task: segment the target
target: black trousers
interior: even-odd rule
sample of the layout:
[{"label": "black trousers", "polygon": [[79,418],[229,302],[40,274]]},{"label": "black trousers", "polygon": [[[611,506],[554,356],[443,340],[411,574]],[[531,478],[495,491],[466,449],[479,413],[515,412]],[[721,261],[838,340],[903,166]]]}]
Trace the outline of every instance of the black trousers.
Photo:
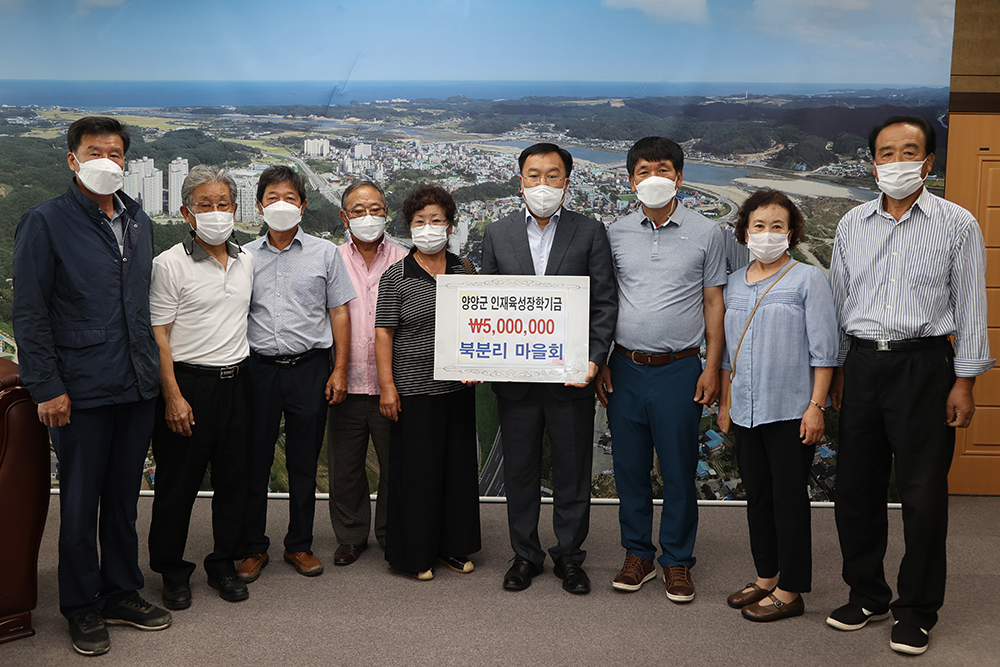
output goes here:
[{"label": "black trousers", "polygon": [[331,371],[329,355],[320,355],[293,367],[281,367],[263,363],[250,356],[250,376],[253,386],[253,407],[246,523],[247,535],[247,553],[266,553],[271,542],[266,535],[266,509],[271,470],[282,414],[285,421],[285,452],[290,496],[288,529],[284,538],[284,548],[291,552],[309,551],[312,547],[317,466],[327,415],[328,404],[324,392]]},{"label": "black trousers", "polygon": [[752,553],[757,574],[760,578],[770,578],[779,575],[778,586],[785,591],[803,593],[811,590],[811,509],[807,489],[808,474],[814,457],[815,446],[802,444],[799,432],[801,420],[789,420],[747,428],[736,425],[736,450],[738,463],[747,498],[747,515]]},{"label": "black trousers", "polygon": [[248,430],[251,402],[251,384],[246,370],[233,378],[223,379],[192,374],[183,368],[175,367],[176,380],[183,396],[193,411],[195,423],[190,437],[171,432],[165,420],[165,401],[158,397],[152,444],[156,464],[155,491],[148,544],[151,570],[161,573],[165,586],[177,586],[188,582],[197,566],[183,559],[189,530],[191,511],[207,469],[211,469],[211,484],[214,491],[212,506],[213,552],[204,558],[204,567],[210,579],[236,574],[233,561],[245,553],[246,466]]},{"label": "black trousers", "polygon": [[[153,427],[154,399],[83,409],[71,409],[71,423],[49,430],[53,446],[58,458],[60,474],[59,579],[60,610],[67,619],[89,609],[104,609],[135,596],[145,583],[138,563],[137,506],[143,467]],[[0,511],[13,511],[10,507]]]},{"label": "black trousers", "polygon": [[[890,606],[896,619],[929,629],[937,622],[937,611],[943,603],[946,575],[946,542],[948,515],[948,472],[952,459],[955,440],[954,428],[946,426],[946,399],[954,383],[952,349],[947,348],[904,352],[889,352],[852,348],[844,365],[845,384],[842,405],[836,488],[836,518],[844,563],[842,576],[851,589],[850,601],[879,614]],[[897,487],[902,501],[905,551],[897,578],[897,599],[890,605],[891,591],[886,581],[883,564],[887,541],[887,488],[894,460]]]},{"label": "black trousers", "polygon": [[342,403],[330,406],[327,436],[327,454],[330,479],[330,515],[333,528],[339,544],[366,545],[371,526],[371,503],[366,467],[369,437],[374,447],[379,465],[379,480],[375,514],[374,530],[377,541],[384,546],[387,520],[389,437],[391,421],[379,413],[379,395],[349,394]]},{"label": "black trousers", "polygon": [[402,410],[390,430],[388,518],[386,540],[386,558],[393,567],[404,571],[419,572],[431,569],[438,555],[466,556],[481,550],[481,540],[477,472],[475,394],[474,387],[465,387],[457,391],[445,394],[400,396]]},{"label": "black trousers", "polygon": [[582,564],[587,553],[581,547],[589,532],[595,403],[592,395],[563,401],[553,397],[548,388],[534,383],[522,399],[513,401],[497,396],[504,457],[504,472],[510,539],[514,552],[540,568],[546,559],[537,534],[541,500],[541,467],[543,430],[547,430],[551,441],[553,476],[553,529],[558,544],[548,550],[554,561],[563,556]]}]

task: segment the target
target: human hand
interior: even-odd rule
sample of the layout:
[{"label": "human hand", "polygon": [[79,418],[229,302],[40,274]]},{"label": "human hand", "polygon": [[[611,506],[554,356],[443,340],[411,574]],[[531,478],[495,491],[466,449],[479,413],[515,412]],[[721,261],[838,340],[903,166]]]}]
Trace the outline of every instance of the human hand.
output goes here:
[{"label": "human hand", "polygon": [[719,374],[718,370],[712,371],[706,368],[699,377],[696,387],[696,391],[693,400],[705,406],[709,406],[719,399]]},{"label": "human hand", "polygon": [[596,389],[598,398],[603,406],[607,407],[609,401],[610,395],[613,391],[610,368],[608,365],[604,365],[597,377]]},{"label": "human hand", "polygon": [[968,427],[976,409],[972,390],[975,378],[957,378],[949,394],[946,403],[946,417],[948,426],[960,428]]},{"label": "human hand", "polygon": [[189,404],[181,395],[176,398],[170,399],[165,398],[166,408],[165,416],[168,427],[172,431],[181,435],[190,437],[193,434],[192,427],[195,423],[193,415],[193,411]]},{"label": "human hand", "polygon": [[401,412],[401,405],[398,393],[394,385],[389,386],[391,387],[381,389],[379,408],[382,415],[393,421],[398,421],[398,413]]},{"label": "human hand", "polygon": [[342,371],[338,369],[334,369],[327,382],[325,388],[325,397],[330,405],[341,403],[346,398],[347,392],[346,370]]},{"label": "human hand", "polygon": [[46,426],[50,428],[57,428],[70,423],[71,405],[71,401],[67,393],[64,394],[38,404],[38,416],[40,421]]},{"label": "human hand", "polygon": [[815,404],[810,403],[803,416],[800,425],[799,433],[804,445],[814,445],[820,441],[823,435],[825,428],[824,412],[818,408]]},{"label": "human hand", "polygon": [[572,383],[568,382],[564,385],[581,388],[585,387],[592,381],[599,371],[598,365],[591,361],[592,362],[588,362],[588,372],[583,382],[579,383]]},{"label": "human hand", "polygon": [[834,369],[833,377],[831,383],[829,391],[829,395],[833,409],[839,412],[841,409],[841,404],[843,396],[844,378],[844,372],[842,366]]}]

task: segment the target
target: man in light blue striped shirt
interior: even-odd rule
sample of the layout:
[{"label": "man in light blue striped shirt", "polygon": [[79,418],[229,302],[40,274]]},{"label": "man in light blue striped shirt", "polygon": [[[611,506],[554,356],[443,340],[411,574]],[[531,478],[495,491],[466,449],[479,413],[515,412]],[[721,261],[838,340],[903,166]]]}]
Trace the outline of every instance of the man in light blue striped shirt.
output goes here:
[{"label": "man in light blue striped shirt", "polygon": [[[970,212],[927,191],[922,182],[933,166],[936,137],[932,125],[921,117],[894,116],[875,128],[868,139],[882,197],[850,210],[838,224],[831,265],[831,282],[841,330],[841,350],[831,392],[834,407],[841,411],[836,496],[836,516],[844,564],[843,577],[851,588],[849,603],[833,611],[826,622],[841,630],[858,630],[871,621],[884,620],[891,609],[896,621],[891,634],[890,648],[905,654],[923,654],[943,600],[945,584],[948,489],[947,476],[953,455],[956,427],[967,427],[975,410],[972,388],[976,377],[992,368],[987,337],[984,240],[978,224]],[[897,581],[897,598],[894,602],[882,568],[887,540],[886,492],[893,460],[903,509],[905,551]],[[947,337],[954,336],[954,351]]]}]

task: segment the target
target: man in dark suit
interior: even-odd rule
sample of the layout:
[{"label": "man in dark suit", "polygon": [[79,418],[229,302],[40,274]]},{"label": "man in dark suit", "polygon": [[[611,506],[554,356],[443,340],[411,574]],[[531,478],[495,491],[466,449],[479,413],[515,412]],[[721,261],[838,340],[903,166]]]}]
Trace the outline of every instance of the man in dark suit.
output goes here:
[{"label": "man in dark suit", "polygon": [[589,367],[585,382],[577,384],[495,382],[504,454],[504,469],[510,537],[515,556],[502,584],[506,590],[524,590],[543,569],[545,554],[540,545],[537,528],[540,505],[542,431],[547,428],[552,448],[554,495],[553,527],[558,544],[549,550],[564,589],[575,594],[589,593],[591,582],[581,567],[586,553],[581,547],[589,530],[590,495],[595,403],[593,379],[606,361],[618,311],[611,255],[605,228],[600,222],[562,208],[572,168],[572,155],[552,143],[538,143],[524,150],[519,157],[521,189],[527,207],[487,226],[483,242],[482,274],[590,276]]}]

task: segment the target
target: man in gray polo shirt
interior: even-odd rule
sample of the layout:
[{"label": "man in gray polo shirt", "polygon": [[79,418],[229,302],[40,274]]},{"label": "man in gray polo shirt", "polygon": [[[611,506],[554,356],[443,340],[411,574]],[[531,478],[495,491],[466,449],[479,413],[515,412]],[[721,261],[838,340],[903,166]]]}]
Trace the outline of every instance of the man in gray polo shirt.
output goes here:
[{"label": "man in gray polo shirt", "polygon": [[[620,502],[619,517],[626,560],[613,585],[616,589],[633,592],[655,576],[650,473],[655,448],[663,481],[663,505],[659,535],[664,582],[669,600],[683,604],[695,598],[690,568],[695,562],[693,550],[697,526],[697,506],[693,481],[697,463],[698,429],[702,408],[716,401],[719,391],[718,377],[724,343],[723,320],[724,313],[723,288],[727,277],[723,234],[719,225],[684,207],[675,196],[682,183],[683,151],[674,141],[660,137],[647,137],[637,142],[626,156],[630,184],[642,204],[641,209],[612,224],[608,231],[618,285],[619,313],[615,336],[615,351],[597,379],[597,394],[606,407],[613,440],[615,478]],[[704,370],[698,352],[703,340],[708,351]]]}]

